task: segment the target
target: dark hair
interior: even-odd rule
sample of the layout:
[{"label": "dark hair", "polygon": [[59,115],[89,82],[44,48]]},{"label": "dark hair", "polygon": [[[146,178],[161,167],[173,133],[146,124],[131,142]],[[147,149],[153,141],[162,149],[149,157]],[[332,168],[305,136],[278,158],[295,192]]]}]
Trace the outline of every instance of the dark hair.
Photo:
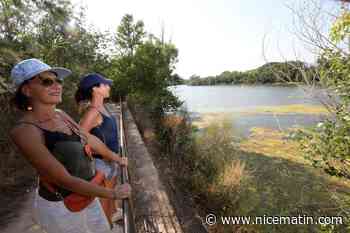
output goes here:
[{"label": "dark hair", "polygon": [[31,107],[29,97],[23,94],[22,89],[24,85],[28,83],[29,80],[27,80],[23,82],[17,89],[14,96],[11,101],[16,107],[18,109],[24,111],[30,111],[31,109]]},{"label": "dark hair", "polygon": [[99,87],[100,85],[100,83],[96,83],[98,84],[95,84],[87,89],[84,90],[79,87],[78,88],[78,89],[75,94],[75,99],[78,104],[82,101],[87,100],[91,100],[92,98],[93,88],[95,87]]}]

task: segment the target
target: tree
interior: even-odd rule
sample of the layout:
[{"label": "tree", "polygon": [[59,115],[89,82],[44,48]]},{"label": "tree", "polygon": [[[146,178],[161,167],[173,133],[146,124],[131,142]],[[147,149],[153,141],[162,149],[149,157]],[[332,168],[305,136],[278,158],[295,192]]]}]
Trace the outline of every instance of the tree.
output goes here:
[{"label": "tree", "polygon": [[177,60],[177,56],[178,52],[176,48],[173,44],[165,42],[150,34],[146,39],[146,34],[144,30],[144,23],[141,21],[134,22],[133,15],[125,15],[122,19],[117,31],[116,44],[119,50],[119,54],[115,56],[112,62],[112,68],[109,73],[116,79],[114,90],[118,95],[127,96],[146,108],[147,107],[149,112],[152,112],[153,116],[159,119],[165,112],[176,109],[180,105],[177,99],[168,89],[169,86],[173,85],[179,81],[178,75],[173,74]]},{"label": "tree", "polygon": [[126,14],[122,19],[120,24],[117,29],[117,33],[116,44],[118,46],[119,50],[122,54],[123,55],[129,55],[129,56],[133,55],[138,45],[142,44],[142,40],[144,39],[146,34],[144,30],[144,23],[141,21],[137,21],[135,24],[134,21],[133,16],[129,14]]},{"label": "tree", "polygon": [[152,36],[137,48],[135,53],[133,62],[134,74],[132,95],[139,97],[140,101],[149,106],[150,110],[156,118],[162,117],[165,112],[175,110],[181,104],[177,99],[167,88],[174,83],[174,77],[173,72],[175,68],[175,64],[177,61],[177,50],[173,44],[167,43],[162,43],[159,39]]},{"label": "tree", "polygon": [[[319,127],[313,132],[307,135],[302,144],[307,158],[312,161],[314,166],[323,168],[325,172],[331,175],[344,177],[350,180],[350,114],[349,110],[350,98],[350,43],[350,11],[344,4],[337,16],[332,15],[333,22],[330,28],[328,36],[322,33],[316,25],[316,20],[308,20],[315,23],[313,25],[308,24],[307,28],[308,34],[302,34],[304,40],[314,44],[318,51],[317,68],[311,70],[317,73],[319,84],[322,88],[327,89],[329,100],[322,102],[332,115],[327,120],[319,124]],[[301,22],[306,24],[305,14]],[[326,12],[327,16],[332,14]]]},{"label": "tree", "polygon": [[[324,90],[326,90],[328,98],[320,102],[329,110],[330,116],[324,121],[318,124],[316,128],[310,132],[306,132],[301,144],[306,158],[310,160],[315,167],[323,169],[328,175],[341,177],[348,180],[350,179],[350,114],[349,110],[350,98],[350,39],[350,12],[347,4],[343,1],[340,11],[333,12],[333,13],[321,11],[322,8],[318,7],[316,1],[310,1],[317,7],[307,9],[314,14],[296,13],[300,19],[302,30],[299,36],[317,51],[317,62],[316,67],[310,67],[309,71],[312,76],[317,76],[318,85]],[[350,202],[350,198],[345,198],[339,199],[336,192],[332,192],[334,197],[332,201],[336,201],[342,208],[341,215],[345,216],[345,223],[344,227],[349,231],[349,220],[350,214],[349,210]],[[321,17],[323,26],[325,18],[329,20],[330,26],[328,31],[322,30],[317,26],[320,22],[315,15],[319,17],[325,15],[329,17]],[[337,226],[325,226],[325,232],[338,232]],[[307,20],[308,16],[313,18]],[[310,83],[311,88],[314,83]]]}]

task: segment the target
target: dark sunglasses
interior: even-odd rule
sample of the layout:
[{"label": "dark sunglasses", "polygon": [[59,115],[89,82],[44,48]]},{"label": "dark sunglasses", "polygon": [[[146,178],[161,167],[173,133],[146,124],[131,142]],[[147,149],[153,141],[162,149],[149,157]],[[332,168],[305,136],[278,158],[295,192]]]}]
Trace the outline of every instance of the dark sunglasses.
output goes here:
[{"label": "dark sunglasses", "polygon": [[62,79],[54,78],[47,78],[39,76],[40,84],[45,87],[49,87],[53,85],[56,81],[57,84],[63,85],[63,81]]}]

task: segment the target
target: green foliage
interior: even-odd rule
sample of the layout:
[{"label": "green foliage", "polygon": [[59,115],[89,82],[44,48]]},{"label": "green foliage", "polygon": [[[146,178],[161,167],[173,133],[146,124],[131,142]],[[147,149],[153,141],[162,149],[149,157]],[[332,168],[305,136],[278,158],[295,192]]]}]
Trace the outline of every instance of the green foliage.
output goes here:
[{"label": "green foliage", "polygon": [[223,126],[215,125],[215,124],[210,126],[206,129],[197,137],[194,163],[192,169],[197,172],[193,178],[197,189],[203,188],[205,190],[218,181],[219,175],[224,169],[225,165],[231,162],[235,156],[237,149],[232,141],[234,140],[232,127],[230,122],[226,122]]},{"label": "green foliage", "polygon": [[0,25],[4,25],[1,29],[3,37],[0,39],[1,51],[8,51],[4,54],[1,54],[2,66],[1,68],[5,68],[1,74],[7,78],[9,75],[9,70],[6,66],[11,67],[19,60],[30,57],[37,57],[52,65],[57,65],[66,67],[71,69],[76,73],[85,72],[94,68],[100,63],[105,64],[107,60],[99,51],[103,43],[102,34],[86,29],[83,23],[85,20],[82,10],[79,15],[73,14],[73,8],[69,1],[58,0],[52,1],[12,1],[17,3],[10,4],[11,1],[0,0],[2,6],[1,10]]},{"label": "green foliage", "polygon": [[333,42],[338,43],[349,37],[350,33],[350,14],[348,11],[344,10],[342,13],[333,24],[330,34],[330,38]]},{"label": "green foliage", "polygon": [[142,21],[138,21],[134,23],[133,15],[127,14],[122,18],[120,26],[118,26],[117,33],[116,43],[119,47],[120,51],[123,55],[129,55],[129,56],[134,54],[134,52],[138,45],[142,44],[142,40],[143,40],[146,34],[144,30],[144,24]]},{"label": "green foliage", "polygon": [[170,81],[169,82],[170,85],[180,85],[185,84],[185,80],[182,78],[176,73],[174,74],[173,74]]},{"label": "green foliage", "polygon": [[323,123],[320,123],[318,129],[306,135],[302,141],[303,149],[307,158],[312,161],[315,167],[323,168],[328,174],[336,176],[350,178],[349,162],[350,156],[350,149],[349,145],[350,141],[349,133],[350,127],[349,120],[349,116],[339,111],[334,121],[328,120]]},{"label": "green foliage", "polygon": [[304,63],[299,61],[290,61],[288,62],[274,62],[268,63],[262,66],[255,69],[243,72],[235,71],[223,71],[220,75],[201,78],[196,75],[192,75],[186,84],[193,85],[216,85],[243,84],[270,84],[280,82],[304,82],[305,75],[303,76],[302,72],[306,72],[313,68],[308,66]]},{"label": "green foliage", "polygon": [[336,21],[331,29],[330,36],[334,44],[338,44],[341,46],[323,49],[318,62],[318,67],[320,75],[320,83],[327,88],[330,96],[335,99],[335,103],[331,109],[332,117],[324,122],[318,128],[306,137],[302,144],[307,158],[313,162],[314,166],[323,168],[330,175],[345,177],[350,180],[350,115],[349,111],[350,95],[350,58],[347,52],[348,48],[341,48],[348,43],[350,36],[349,30],[350,26],[350,14],[346,9]]},{"label": "green foliage", "polygon": [[[330,97],[335,102],[328,108],[331,112],[331,117],[322,123],[319,123],[315,129],[307,133],[302,140],[302,146],[305,153],[305,157],[312,161],[313,165],[323,169],[328,175],[342,177],[346,179],[350,179],[350,115],[349,111],[350,97],[350,58],[349,54],[350,28],[350,12],[344,7],[343,11],[334,23],[330,32],[330,38],[333,46],[322,49],[318,61],[318,68],[320,81],[321,85],[327,89]],[[350,204],[348,199],[342,198],[336,201],[342,206],[343,214],[346,218],[348,228],[348,220],[350,216],[349,207]],[[339,231],[331,226],[324,226],[321,232],[337,232]]]},{"label": "green foliage", "polygon": [[32,16],[34,12],[34,8],[33,4],[29,4],[33,1],[4,0],[0,0],[0,5],[1,14],[0,21],[1,21],[0,28],[0,37],[8,41],[20,41],[23,37],[25,32],[29,31],[33,20]]},{"label": "green foliage", "polygon": [[128,95],[129,98],[133,98],[133,102],[143,106],[151,113],[152,117],[156,122],[160,120],[165,113],[176,110],[182,103],[168,90],[169,86],[179,82],[179,77],[173,74],[177,60],[178,51],[174,45],[170,43],[166,43],[151,35],[146,40],[142,21],[137,21],[135,24],[132,16],[126,14],[123,18],[118,30],[116,41],[118,47],[121,48],[121,54],[112,60],[113,68],[109,71],[115,78],[115,95],[118,94],[124,96]]},{"label": "green foliage", "polygon": [[189,190],[190,190],[195,199],[206,211],[211,212],[231,215],[238,214],[237,210],[242,193],[247,189],[246,185],[250,177],[244,166],[238,159],[238,149],[235,142],[231,123],[226,121],[223,125],[213,124],[201,131],[194,134],[187,112],[183,111],[177,115],[168,116],[164,122],[159,140],[163,149],[162,153],[170,163],[173,170],[176,171],[175,178]]}]

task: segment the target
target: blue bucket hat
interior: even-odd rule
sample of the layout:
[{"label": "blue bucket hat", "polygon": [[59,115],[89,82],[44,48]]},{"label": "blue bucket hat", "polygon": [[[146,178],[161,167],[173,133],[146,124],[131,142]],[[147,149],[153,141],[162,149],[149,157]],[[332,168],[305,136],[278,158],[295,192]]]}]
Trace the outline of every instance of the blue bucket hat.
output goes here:
[{"label": "blue bucket hat", "polygon": [[90,73],[92,74],[88,74],[81,78],[80,85],[79,85],[82,90],[86,90],[95,85],[96,84],[101,84],[99,83],[110,85],[112,85],[113,81],[111,79],[107,79],[101,75],[96,73]]},{"label": "blue bucket hat", "polygon": [[68,76],[72,73],[69,69],[58,67],[52,67],[41,61],[37,59],[33,58],[31,59],[27,59],[22,61],[15,65],[11,71],[11,77],[16,87],[18,87],[24,82],[43,72],[47,71],[54,72],[59,79],[63,79]]}]

